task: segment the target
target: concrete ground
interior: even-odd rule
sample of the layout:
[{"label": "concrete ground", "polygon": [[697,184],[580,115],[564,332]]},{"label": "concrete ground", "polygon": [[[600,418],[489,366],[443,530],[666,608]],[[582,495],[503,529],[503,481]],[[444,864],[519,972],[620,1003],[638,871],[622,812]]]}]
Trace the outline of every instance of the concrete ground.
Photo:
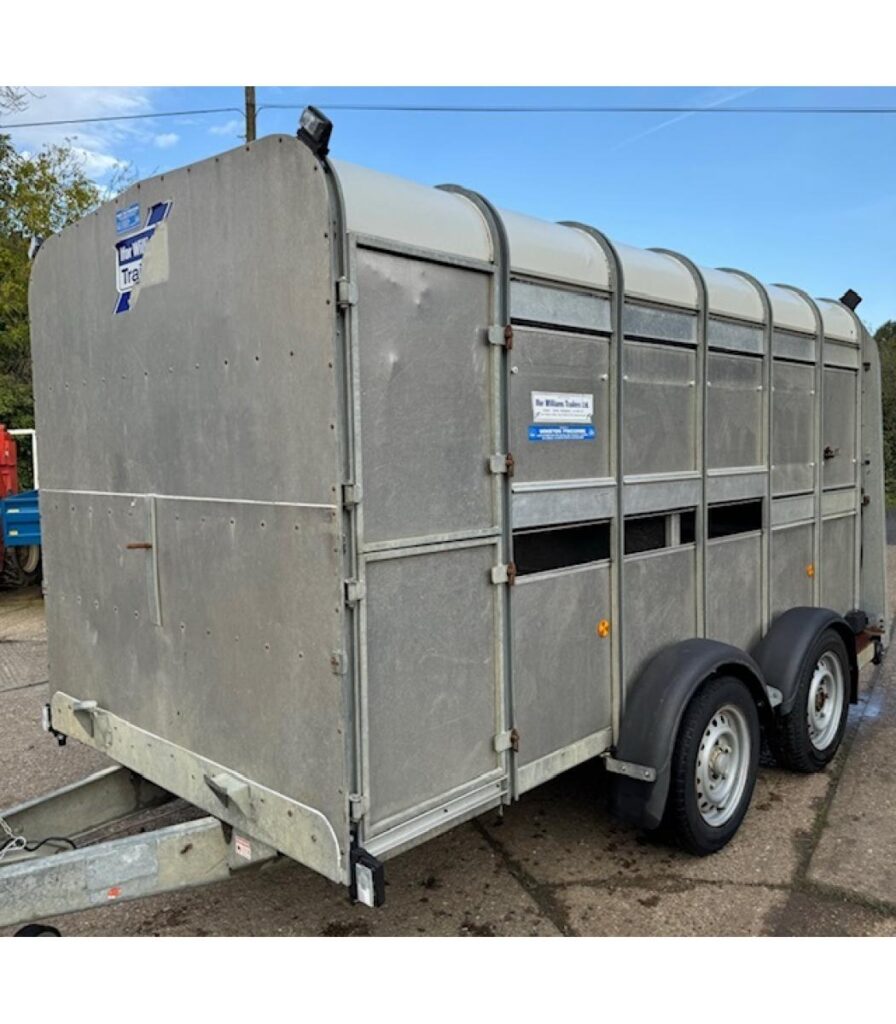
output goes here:
[{"label": "concrete ground", "polygon": [[[530,793],[503,815],[488,814],[387,863],[387,905],[376,911],[350,905],[342,889],[292,862],[277,862],[211,886],[76,914],[53,921],[66,934],[89,935],[840,935],[896,935],[896,662],[892,652],[879,670],[865,669],[861,704],[852,709],[843,748],[825,773],[804,777],[763,765],[748,816],[735,840],[718,855],[698,860],[614,822],[606,812],[602,770],[587,764]],[[48,696],[45,634],[40,593],[33,591],[0,597],[0,808],[80,778],[105,763],[100,755],[73,742],[61,749],[40,730],[40,711]],[[896,547],[890,547],[890,580],[896,582]]]}]

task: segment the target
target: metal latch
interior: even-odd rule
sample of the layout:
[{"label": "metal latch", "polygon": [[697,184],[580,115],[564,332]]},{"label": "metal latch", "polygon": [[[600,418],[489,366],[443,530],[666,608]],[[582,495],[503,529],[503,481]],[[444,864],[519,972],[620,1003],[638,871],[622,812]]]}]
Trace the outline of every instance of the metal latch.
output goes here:
[{"label": "metal latch", "polygon": [[346,278],[339,278],[337,281],[337,304],[343,308],[356,305],[358,300],[358,295],[357,286]]},{"label": "metal latch", "polygon": [[488,328],[488,338],[489,344],[502,347],[509,351],[513,348],[513,330],[511,324],[506,325],[494,325]]},{"label": "metal latch", "polygon": [[363,581],[355,579],[345,580],[346,602],[350,605],[356,604],[365,598],[366,587]]},{"label": "metal latch", "polygon": [[656,768],[626,761],[618,760],[608,753],[602,755],[607,771],[645,782],[653,782],[656,778]]},{"label": "metal latch", "polygon": [[839,455],[840,451],[840,447],[834,448],[830,446],[825,446],[823,453],[823,458],[826,460],[830,460]]},{"label": "metal latch", "polygon": [[498,453],[489,457],[489,469],[492,474],[506,474],[512,477],[515,467],[515,460],[511,453],[504,454]]},{"label": "metal latch", "polygon": [[343,483],[342,488],[343,502],[344,506],[353,506],[357,505],[361,502],[362,492],[362,487],[360,483]]},{"label": "metal latch", "polygon": [[502,752],[509,749],[515,753],[519,752],[520,735],[516,727],[497,734],[494,738],[494,748],[496,752]]},{"label": "metal latch", "polygon": [[515,583],[516,573],[517,571],[514,562],[502,565],[494,566],[491,571],[491,579],[493,584],[506,584],[511,586]]}]

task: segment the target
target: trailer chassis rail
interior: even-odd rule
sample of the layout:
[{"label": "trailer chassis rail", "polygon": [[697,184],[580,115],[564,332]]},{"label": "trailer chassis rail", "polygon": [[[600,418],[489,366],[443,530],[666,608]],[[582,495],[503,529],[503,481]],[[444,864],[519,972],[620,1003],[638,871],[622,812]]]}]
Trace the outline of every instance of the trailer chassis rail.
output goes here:
[{"label": "trailer chassis rail", "polygon": [[[35,850],[9,853],[0,865],[0,927],[4,927],[224,880],[237,870],[277,858],[277,851],[256,839],[242,835],[216,817],[209,816],[136,834],[61,851],[58,843],[45,843]],[[173,795],[124,768],[115,765],[78,782],[0,814],[14,834],[39,842],[48,835],[77,838],[106,826],[127,825],[129,817],[175,800]]]}]

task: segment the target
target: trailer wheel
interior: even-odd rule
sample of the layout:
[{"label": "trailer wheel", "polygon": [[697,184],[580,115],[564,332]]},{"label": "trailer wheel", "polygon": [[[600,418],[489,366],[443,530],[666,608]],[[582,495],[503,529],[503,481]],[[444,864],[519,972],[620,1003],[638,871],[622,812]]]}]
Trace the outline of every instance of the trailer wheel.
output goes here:
[{"label": "trailer wheel", "polygon": [[846,647],[840,634],[835,629],[825,629],[807,653],[795,691],[796,695],[791,711],[779,717],[772,740],[775,756],[790,770],[809,773],[821,771],[834,757],[842,740],[847,721],[849,698],[849,662]]},{"label": "trailer wheel", "polygon": [[760,726],[757,708],[747,685],[733,676],[713,678],[699,689],[684,711],[675,744],[671,769],[670,789],[666,812],[666,823],[682,846],[690,852],[702,856],[718,851],[727,844],[737,831],[747,811],[755,784],[760,748]]},{"label": "trailer wheel", "polygon": [[41,545],[25,545],[27,546],[12,547],[5,549],[0,582],[5,587],[9,588],[29,586],[39,581],[41,574]]},{"label": "trailer wheel", "polygon": [[61,937],[60,931],[53,926],[31,923],[23,926],[14,934],[14,937]]}]

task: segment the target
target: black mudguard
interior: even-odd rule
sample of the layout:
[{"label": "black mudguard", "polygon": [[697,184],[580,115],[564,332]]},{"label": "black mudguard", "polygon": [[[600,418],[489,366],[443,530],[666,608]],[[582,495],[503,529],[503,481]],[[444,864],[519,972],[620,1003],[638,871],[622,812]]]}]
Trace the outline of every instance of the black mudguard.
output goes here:
[{"label": "black mudguard", "polygon": [[782,695],[781,705],[776,710],[778,714],[788,714],[792,709],[798,683],[808,652],[817,637],[827,628],[834,628],[843,638],[850,661],[850,703],[856,703],[858,696],[858,668],[854,633],[843,617],[830,609],[815,607],[794,607],[783,613],[774,620],[765,636],[753,650],[753,656],[769,685],[779,689]]},{"label": "black mudguard", "polygon": [[669,789],[671,762],[680,722],[685,708],[700,685],[708,679],[723,675],[735,676],[745,682],[756,700],[763,723],[770,721],[770,702],[762,671],[750,655],[733,646],[713,640],[696,638],[671,645],[657,654],[632,686],[627,696],[615,757],[619,760],[656,768],[656,780],[649,783],[615,774],[611,776],[610,800],[612,812],[624,820],[644,828],[656,828],[662,821]]}]

